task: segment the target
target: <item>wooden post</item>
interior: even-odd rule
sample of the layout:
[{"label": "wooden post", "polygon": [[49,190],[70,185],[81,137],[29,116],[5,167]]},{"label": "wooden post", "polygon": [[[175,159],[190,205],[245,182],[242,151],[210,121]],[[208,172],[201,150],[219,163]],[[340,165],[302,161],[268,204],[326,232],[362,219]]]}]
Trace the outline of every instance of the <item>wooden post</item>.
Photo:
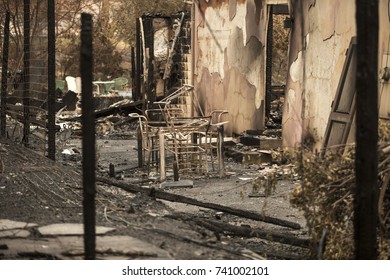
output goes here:
[{"label": "wooden post", "polygon": [[140,126],[137,130],[137,148],[138,162],[138,166],[139,168],[143,168],[144,164],[144,156],[143,145],[143,141],[142,137],[145,137],[142,135],[141,126],[142,125],[140,122]]},{"label": "wooden post", "polygon": [[9,11],[7,11],[4,26],[4,32],[3,49],[2,66],[1,89],[1,119],[0,130],[1,136],[5,137],[6,135],[6,108],[7,86],[7,80],[8,66],[9,44],[9,37],[10,19],[10,15]]},{"label": "wooden post", "polygon": [[137,89],[136,84],[136,67],[135,52],[135,48],[133,47],[131,47],[131,79],[132,97],[133,101],[137,101],[137,97],[136,93]]},{"label": "wooden post", "polygon": [[133,99],[134,101],[138,101],[143,100],[141,94],[141,78],[143,74],[142,69],[142,62],[141,64],[142,56],[140,32],[140,23],[137,17],[136,22],[136,33],[135,62],[135,68],[134,79],[135,79],[134,83],[135,91],[131,94],[133,94]]},{"label": "wooden post", "polygon": [[175,157],[173,164],[173,165],[174,181],[177,182],[175,181],[179,181],[179,170],[178,157],[176,154]]},{"label": "wooden post", "polygon": [[224,177],[224,162],[223,151],[224,133],[224,126],[222,125],[220,125],[217,127],[218,137],[217,143],[218,147],[218,153],[217,151],[218,156],[219,170],[219,175],[221,178]]},{"label": "wooden post", "polygon": [[271,104],[272,81],[272,63],[273,41],[273,5],[269,5],[269,15],[267,31],[266,55],[266,85],[265,116],[270,118]]},{"label": "wooden post", "polygon": [[29,143],[30,127],[30,70],[30,0],[24,0],[24,26],[23,30],[24,34],[24,48],[23,63],[24,67],[23,72],[23,81],[24,85],[23,92],[23,142],[26,147]]},{"label": "wooden post", "polygon": [[96,151],[95,128],[94,101],[92,92],[93,90],[92,84],[93,78],[93,28],[92,15],[85,13],[81,15],[82,26],[81,35],[80,67],[82,82],[82,130],[83,138],[82,136],[83,176],[83,199],[84,221],[84,236],[85,258],[90,260],[95,259],[96,236],[95,235],[95,212],[96,176],[95,172],[96,168]]},{"label": "wooden post", "polygon": [[109,166],[109,175],[110,177],[114,177],[115,179],[116,175],[115,166],[113,163],[110,163]]},{"label": "wooden post", "polygon": [[56,147],[55,138],[56,133],[55,122],[55,114],[56,88],[55,75],[56,71],[55,60],[56,59],[55,54],[56,54],[55,47],[55,0],[48,0],[48,12],[47,10],[48,18],[48,158],[55,160]]},{"label": "wooden post", "polygon": [[354,205],[355,247],[356,259],[377,259],[377,252],[378,190],[377,182],[378,170],[377,147],[378,133],[378,27],[379,12],[378,10],[378,0],[356,0],[357,45],[356,109],[356,188]]}]

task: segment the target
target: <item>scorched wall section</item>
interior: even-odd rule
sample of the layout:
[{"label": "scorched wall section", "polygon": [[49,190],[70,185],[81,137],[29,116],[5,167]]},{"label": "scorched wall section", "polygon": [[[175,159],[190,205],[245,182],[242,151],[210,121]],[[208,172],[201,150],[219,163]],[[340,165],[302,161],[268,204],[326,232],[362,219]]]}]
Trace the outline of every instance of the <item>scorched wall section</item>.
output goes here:
[{"label": "scorched wall section", "polygon": [[229,123],[226,128],[227,133],[239,133],[248,129],[262,129],[264,124],[265,68],[265,54],[267,18],[267,7],[264,1],[244,0],[200,0],[199,4],[195,4],[194,25],[194,60],[195,64],[194,75],[194,81],[195,91],[206,114],[217,109],[224,109],[229,111]]}]

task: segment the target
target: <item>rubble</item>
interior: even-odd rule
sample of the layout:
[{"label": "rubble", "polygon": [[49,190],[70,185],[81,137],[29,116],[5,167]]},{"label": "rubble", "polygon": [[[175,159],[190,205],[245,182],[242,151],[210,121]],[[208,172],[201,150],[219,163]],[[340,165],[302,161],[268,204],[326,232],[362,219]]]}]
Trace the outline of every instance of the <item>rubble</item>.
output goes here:
[{"label": "rubble", "polygon": [[[354,145],[345,147],[344,153],[328,153],[323,157],[318,154],[305,150],[298,153],[296,159],[296,168],[301,175],[302,182],[295,189],[291,198],[292,204],[304,212],[312,238],[318,242],[322,241],[323,248],[317,249],[323,253],[318,258],[331,259],[354,259],[353,212],[353,197],[355,185],[354,164]],[[380,140],[378,147],[379,175],[378,173],[379,197],[378,207],[379,215],[379,227],[378,238],[380,259],[388,259],[390,255],[390,218],[388,214],[390,210],[390,155],[389,151],[390,125],[388,120],[381,120],[379,127]]]},{"label": "rubble", "polygon": [[[166,180],[162,181],[157,170],[153,168],[148,175],[145,170],[137,165],[136,151],[139,147],[135,144],[137,124],[128,116],[128,112],[138,111],[138,105],[127,101],[121,101],[95,111],[97,130],[97,168],[99,185],[98,190],[101,196],[96,200],[99,204],[97,214],[106,226],[112,225],[120,231],[117,236],[124,230],[120,225],[134,225],[134,219],[144,219],[142,212],[150,218],[164,219],[167,225],[173,222],[165,220],[167,213],[172,214],[171,210],[159,209],[158,204],[169,203],[188,205],[202,209],[199,213],[203,214],[205,208],[221,221],[243,219],[252,221],[242,223],[254,228],[253,224],[257,222],[265,223],[267,227],[281,227],[291,231],[299,230],[299,234],[305,234],[300,223],[296,219],[262,212],[264,208],[257,212],[257,207],[250,210],[242,209],[232,204],[218,203],[192,198],[198,196],[176,195],[170,192],[193,190],[203,190],[199,185],[199,181],[217,178],[222,181],[229,179],[229,184],[235,184],[236,177],[252,179],[239,180],[245,182],[240,187],[248,183],[251,189],[256,190],[252,186],[257,178],[268,172],[278,172],[272,165],[274,150],[263,150],[255,146],[250,147],[237,143],[237,139],[224,137],[224,154],[227,155],[229,149],[236,149],[240,152],[248,153],[248,157],[252,158],[264,156],[265,163],[252,162],[248,159],[243,166],[234,163],[230,159],[225,157],[227,166],[221,176],[212,172],[205,174],[193,174],[189,172],[182,175],[178,181],[172,182],[174,175],[171,165],[167,166]],[[61,168],[56,167],[55,172],[59,173],[61,169],[70,167],[79,169],[81,165],[81,141],[79,137],[81,130],[80,117],[77,111],[69,111],[63,110],[57,115],[59,127],[57,142],[57,161],[63,164]],[[44,212],[54,212],[59,211],[58,217],[66,222],[79,223],[77,218],[81,217],[80,199],[73,198],[67,201],[68,192],[72,190],[75,197],[80,190],[80,186],[74,187],[69,185],[66,180],[61,180],[60,186],[53,182],[54,190],[44,193],[36,203],[44,205],[40,210],[43,220]],[[70,222],[64,213],[48,203],[52,195],[57,202],[63,201],[59,197],[63,198],[65,204],[69,203],[73,217]],[[174,243],[179,242],[175,233],[162,229],[155,221],[150,223],[153,230],[149,228],[138,235],[143,237],[147,231],[149,235],[167,234],[174,234]],[[212,250],[221,250],[244,259],[244,254],[239,251],[231,249],[227,252],[215,238],[208,236],[208,240],[213,240]],[[115,193],[119,199],[131,198],[132,202],[125,206],[107,195],[107,189],[116,189]],[[119,187],[128,185],[136,187],[136,192],[118,195],[118,189],[113,186]],[[34,190],[41,194],[43,185],[39,183],[39,175],[43,172],[38,169],[37,178],[31,181]],[[29,167],[29,173],[22,176],[15,175],[16,185],[29,178],[33,171]],[[232,234],[231,229],[219,233],[221,240],[230,240]],[[53,257],[63,258],[63,254],[45,255],[49,252],[41,252],[43,257]],[[183,237],[183,242],[200,243],[196,239]],[[28,199],[26,190],[22,190],[19,195],[23,199]],[[262,141],[267,138],[276,138],[263,135],[256,135]],[[266,238],[262,235],[250,236],[246,233],[248,238]],[[253,196],[247,199],[253,202],[261,198]],[[108,176],[114,177],[110,182],[106,181]],[[30,256],[39,257],[32,252],[29,252]],[[212,184],[205,189],[212,190]],[[237,199],[245,195],[237,194]],[[224,197],[224,192],[220,192],[220,196]],[[248,131],[248,135],[256,133]],[[73,254],[68,258],[76,258]],[[54,236],[52,242],[57,242]],[[207,243],[201,246],[211,246]],[[188,254],[192,259],[194,254]],[[7,243],[10,247],[15,244]],[[208,231],[207,226],[203,231]],[[25,240],[26,245],[30,240]],[[78,180],[76,176],[71,177]],[[37,244],[42,241],[38,239]]]},{"label": "rubble", "polygon": [[293,229],[299,229],[301,228],[300,224],[293,222],[273,217],[263,214],[255,213],[255,212],[237,209],[214,203],[207,202],[203,202],[196,199],[162,191],[158,190],[154,188],[146,188],[137,186],[133,184],[128,184],[107,179],[102,177],[98,177],[96,181],[110,185],[115,186],[129,192],[134,193],[142,193],[147,194],[151,197],[156,199],[156,198],[174,202],[189,204],[220,211],[241,217],[245,217],[246,218],[273,224]]},{"label": "rubble", "polygon": [[272,163],[273,160],[271,155],[271,151],[263,150],[259,150],[245,151],[234,149],[233,148],[226,151],[225,154],[229,157],[233,158],[236,162],[240,163],[246,166],[253,164],[270,163]]},{"label": "rubble", "polygon": [[282,146],[281,133],[281,129],[267,129],[262,131],[259,130],[255,131],[249,130],[245,131],[239,135],[237,135],[238,143],[237,145],[230,145],[225,147],[225,154],[229,157],[233,158],[237,162],[242,164],[246,166],[253,164],[259,164],[266,163],[270,164],[274,163],[275,151],[279,150]]}]

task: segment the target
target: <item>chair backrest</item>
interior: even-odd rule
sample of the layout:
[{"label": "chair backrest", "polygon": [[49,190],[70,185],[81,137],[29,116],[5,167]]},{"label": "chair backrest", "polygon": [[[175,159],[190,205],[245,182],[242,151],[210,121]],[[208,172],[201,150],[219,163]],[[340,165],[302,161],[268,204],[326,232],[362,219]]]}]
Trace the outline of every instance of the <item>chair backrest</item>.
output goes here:
[{"label": "chair backrest", "polygon": [[193,86],[189,85],[184,85],[173,92],[164,98],[157,102],[153,102],[162,108],[180,108],[184,113],[184,117],[191,117],[193,109],[199,109],[201,113],[201,116],[203,116],[203,113],[200,107],[199,103],[197,99],[193,93]]},{"label": "chair backrest", "polygon": [[158,128],[149,126],[147,117],[140,115],[137,113],[132,113],[128,116],[132,118],[137,118],[139,123],[139,130],[140,130],[143,149],[149,149],[153,147],[153,144],[151,140],[151,136],[156,134]]}]

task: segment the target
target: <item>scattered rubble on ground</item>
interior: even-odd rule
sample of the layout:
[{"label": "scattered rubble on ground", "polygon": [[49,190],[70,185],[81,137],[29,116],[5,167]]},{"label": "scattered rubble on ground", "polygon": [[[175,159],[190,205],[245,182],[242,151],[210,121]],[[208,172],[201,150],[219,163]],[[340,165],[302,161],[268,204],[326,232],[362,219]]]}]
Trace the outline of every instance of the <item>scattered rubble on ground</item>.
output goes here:
[{"label": "scattered rubble on ground", "polygon": [[[137,123],[128,117],[129,111],[138,110],[134,104],[121,101],[108,107],[96,111],[97,125],[98,182],[111,186],[166,202],[170,206],[159,214],[154,209],[153,204],[149,204],[149,214],[156,217],[170,216],[177,220],[188,222],[189,218],[198,227],[214,232],[217,242],[221,241],[221,235],[231,238],[239,236],[248,238],[248,244],[255,238],[277,240],[310,248],[302,257],[307,259],[309,251],[312,257],[315,253],[317,258],[332,259],[349,259],[353,257],[352,189],[354,184],[353,168],[354,160],[353,147],[346,147],[344,154],[329,153],[324,156],[305,149],[291,153],[281,150],[281,129],[272,125],[263,131],[246,131],[231,138],[226,138],[224,144],[225,167],[224,178],[220,179],[216,174],[187,175],[176,182],[172,180],[173,171],[168,169],[166,181],[161,182],[157,171],[153,170],[149,173],[138,167],[136,135]],[[311,240],[298,239],[301,234],[286,235],[273,229],[260,230],[257,226],[253,215],[258,215],[244,209],[259,199],[264,204],[255,208],[263,212],[262,219],[268,219],[266,213],[278,206],[273,197],[277,198],[282,181],[289,182],[290,189],[283,198],[291,201],[292,205],[304,213]],[[390,249],[389,236],[389,153],[390,130],[388,122],[381,121],[380,126],[380,199],[379,203],[380,219],[380,258],[388,259]],[[59,115],[60,125],[58,136],[58,162],[76,168],[81,168],[80,117],[73,112],[63,112]],[[180,203],[208,209],[216,221],[205,220],[201,213],[186,213],[188,206],[178,207]],[[243,209],[227,206],[229,199],[247,201]],[[228,198],[226,189],[218,187],[219,182],[226,181],[236,192]],[[202,184],[210,186],[206,190],[216,189],[208,196],[202,196]],[[286,225],[286,220],[278,220],[270,216],[268,222],[272,221]],[[16,122],[11,130],[16,136],[19,130]],[[174,209],[180,209],[180,214],[168,208],[173,206],[166,201],[174,204]],[[238,220],[232,216],[240,217],[239,228],[233,221]],[[28,232],[19,231],[18,236],[27,236]],[[139,212],[132,206],[130,213]],[[245,218],[250,218],[253,222],[244,222]],[[157,231],[158,225],[153,225],[153,229]],[[106,219],[113,220],[106,215]]]},{"label": "scattered rubble on ground", "polygon": [[[255,258],[300,259],[309,257],[311,245],[307,238],[304,223],[298,212],[289,212],[288,195],[292,183],[273,185],[286,178],[290,166],[280,165],[276,156],[281,152],[275,143],[280,143],[280,130],[263,131],[261,135],[251,135],[260,139],[260,146],[245,146],[235,138],[229,139],[225,144],[225,168],[224,177],[220,178],[218,174],[188,174],[181,177],[179,183],[173,182],[173,169],[167,168],[167,181],[161,182],[156,170],[152,169],[149,174],[142,168],[138,168],[136,130],[138,124],[128,118],[128,110],[134,110],[133,106],[121,102],[104,109],[97,110],[97,138],[98,206],[97,212],[99,225],[117,228],[106,237],[129,235],[144,241],[153,240],[152,245],[162,248],[173,258],[200,258],[204,259],[223,258],[243,259]],[[57,134],[57,166],[53,169],[59,177],[61,166],[81,171],[81,156],[80,119],[77,113],[63,111],[58,116],[60,128]],[[55,216],[45,218],[42,212],[50,213],[53,209],[37,206],[38,224],[42,226],[55,222],[58,216],[64,222],[76,223],[80,221],[81,209],[75,208],[71,211],[54,210]],[[72,201],[77,198],[67,198],[69,194],[81,198],[80,186],[72,190],[69,186],[56,188],[48,193],[47,199],[36,200],[36,204],[45,203],[52,195],[59,204],[64,198],[64,207],[76,207]],[[238,162],[227,156],[231,148],[242,154],[265,153],[268,160]],[[41,189],[35,181],[40,178],[29,179],[33,173],[23,173],[23,178],[19,180],[15,176],[16,188],[20,180],[33,183],[33,188]],[[46,251],[42,251],[41,258],[66,258],[63,253],[57,250],[53,256]],[[62,237],[55,237],[43,245],[53,246],[59,242],[68,242]],[[24,242],[14,250],[33,248],[29,236]],[[22,233],[37,238],[35,228]],[[127,258],[132,257],[122,250],[118,252],[117,257]],[[69,246],[64,246],[70,251],[77,240],[69,240]],[[27,206],[29,197],[22,190],[21,194]],[[31,252],[19,258],[39,257]],[[147,258],[167,257],[163,252]],[[43,172],[50,174],[51,169],[43,164]],[[194,212],[185,210],[192,205],[198,209]],[[19,220],[23,217],[14,212],[12,217]],[[48,190],[59,183],[55,182],[46,186]],[[6,243],[10,248],[16,244],[11,240]],[[114,257],[103,253],[100,258]],[[80,256],[70,254],[68,258],[76,258]],[[78,180],[81,173],[71,179]],[[262,149],[262,145],[267,145],[267,151]],[[64,177],[61,184],[68,184]],[[30,216],[29,221],[35,222]],[[135,257],[141,257],[134,252]],[[135,190],[128,187],[135,186]]]}]

